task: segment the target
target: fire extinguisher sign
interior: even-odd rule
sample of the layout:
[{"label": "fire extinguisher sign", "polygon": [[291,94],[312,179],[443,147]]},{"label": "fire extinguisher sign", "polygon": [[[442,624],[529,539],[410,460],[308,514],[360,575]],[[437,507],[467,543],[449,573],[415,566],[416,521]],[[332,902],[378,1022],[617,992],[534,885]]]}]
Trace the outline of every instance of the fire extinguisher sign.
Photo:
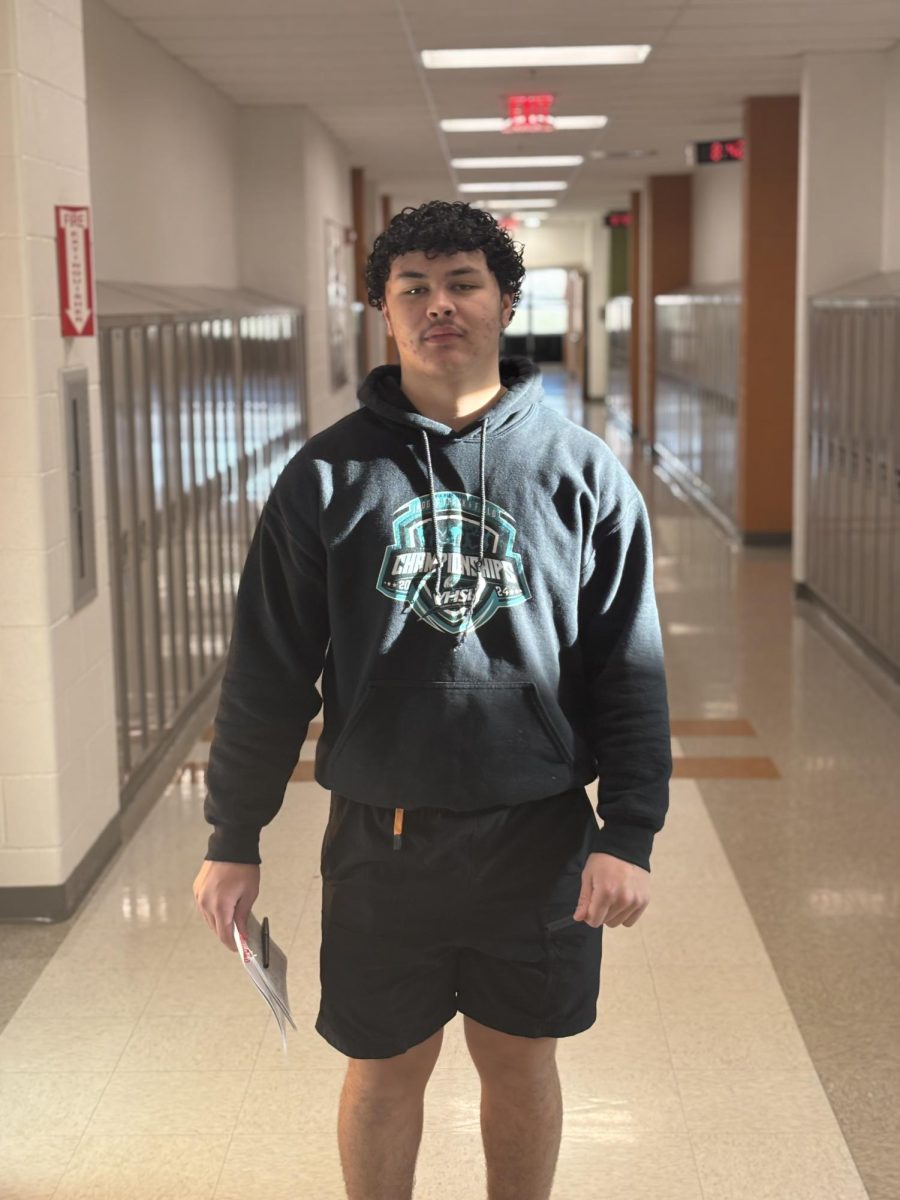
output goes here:
[{"label": "fire extinguisher sign", "polygon": [[61,327],[62,337],[95,336],[92,249],[90,211],[89,207],[55,206],[55,212]]}]

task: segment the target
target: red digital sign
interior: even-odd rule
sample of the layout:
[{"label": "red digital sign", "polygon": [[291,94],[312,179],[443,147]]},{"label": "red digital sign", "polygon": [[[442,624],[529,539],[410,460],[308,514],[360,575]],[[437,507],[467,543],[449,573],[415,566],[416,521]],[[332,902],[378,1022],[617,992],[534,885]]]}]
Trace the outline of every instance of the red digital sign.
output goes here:
[{"label": "red digital sign", "polygon": [[612,228],[619,228],[631,226],[633,218],[631,210],[621,210],[608,213],[605,218],[605,226]]},{"label": "red digital sign", "polygon": [[698,164],[705,163],[716,163],[728,161],[743,161],[745,157],[745,138],[734,138],[732,139],[695,143],[695,160]]}]

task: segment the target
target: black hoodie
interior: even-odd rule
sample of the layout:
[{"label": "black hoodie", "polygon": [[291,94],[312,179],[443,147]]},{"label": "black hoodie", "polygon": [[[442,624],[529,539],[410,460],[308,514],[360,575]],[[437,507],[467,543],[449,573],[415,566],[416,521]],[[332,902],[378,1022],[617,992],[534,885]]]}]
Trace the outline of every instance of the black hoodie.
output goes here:
[{"label": "black hoodie", "polygon": [[358,802],[409,811],[432,806],[468,811],[550,797],[600,778],[596,849],[649,869],[652,841],[665,819],[672,762],[662,644],[654,594],[650,526],[643,497],[605,441],[544,404],[540,372],[526,357],[500,360],[500,377],[507,391],[485,414],[460,431],[419,413],[401,390],[398,365],[373,369],[358,392],[362,407],[308,440],[282,471],[260,516],[241,577],[208,766],[204,816],[213,827],[207,859],[259,864],[259,832],[278,812],[310,723],[324,702],[324,727],[316,748],[315,779],[322,787]]}]

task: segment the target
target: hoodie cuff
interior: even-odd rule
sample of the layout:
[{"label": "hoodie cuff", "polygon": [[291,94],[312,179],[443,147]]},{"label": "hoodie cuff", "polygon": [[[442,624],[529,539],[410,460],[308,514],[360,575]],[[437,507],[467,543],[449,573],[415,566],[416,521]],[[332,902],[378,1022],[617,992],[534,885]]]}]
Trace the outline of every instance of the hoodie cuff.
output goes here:
[{"label": "hoodie cuff", "polygon": [[595,829],[591,853],[605,853],[636,865],[650,873],[650,859],[655,831],[640,825],[620,824],[607,823]]},{"label": "hoodie cuff", "polygon": [[215,825],[209,840],[205,860],[252,864],[258,865],[261,861],[259,851],[260,828],[253,826]]}]

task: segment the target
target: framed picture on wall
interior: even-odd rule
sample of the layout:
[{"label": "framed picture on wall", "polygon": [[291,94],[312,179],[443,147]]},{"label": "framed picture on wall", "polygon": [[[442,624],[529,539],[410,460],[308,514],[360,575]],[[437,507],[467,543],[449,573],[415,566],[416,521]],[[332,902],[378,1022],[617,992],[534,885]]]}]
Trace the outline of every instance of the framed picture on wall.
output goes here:
[{"label": "framed picture on wall", "polygon": [[347,360],[349,336],[349,282],[346,264],[344,229],[339,223],[329,218],[325,218],[326,277],[327,299],[327,329],[332,389],[338,389],[348,382]]}]

